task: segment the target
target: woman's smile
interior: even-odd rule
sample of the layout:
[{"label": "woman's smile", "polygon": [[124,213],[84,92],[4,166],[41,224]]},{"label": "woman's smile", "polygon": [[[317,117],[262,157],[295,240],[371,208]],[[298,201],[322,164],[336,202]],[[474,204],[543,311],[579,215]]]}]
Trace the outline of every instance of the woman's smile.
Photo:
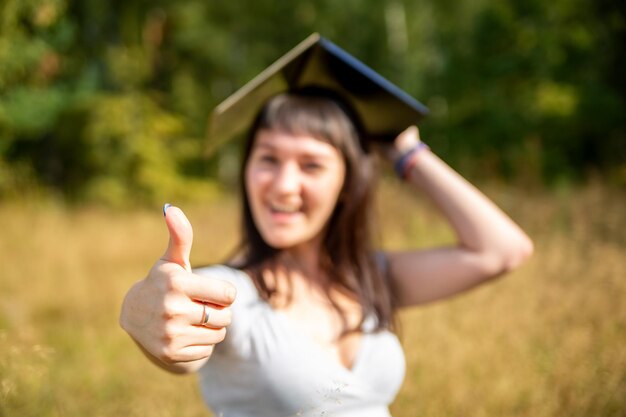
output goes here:
[{"label": "woman's smile", "polygon": [[299,204],[293,204],[277,202],[270,202],[270,209],[274,212],[278,213],[293,214],[297,213],[301,211],[301,205]]},{"label": "woman's smile", "polygon": [[287,224],[292,223],[304,216],[304,212],[300,208],[299,206],[290,205],[278,203],[270,203],[269,208],[272,218],[277,225],[282,224]]}]

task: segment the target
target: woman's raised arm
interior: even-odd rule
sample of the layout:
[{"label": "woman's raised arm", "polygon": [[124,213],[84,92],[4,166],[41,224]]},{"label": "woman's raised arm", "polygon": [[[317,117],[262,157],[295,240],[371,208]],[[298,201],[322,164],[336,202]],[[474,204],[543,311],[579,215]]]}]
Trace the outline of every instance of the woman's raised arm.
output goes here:
[{"label": "woman's raised arm", "polygon": [[[425,148],[413,154],[404,165],[406,178],[409,183],[426,194],[436,205],[455,231],[458,241],[456,246],[431,249],[388,253],[390,272],[398,289],[401,304],[405,306],[421,304],[448,297],[471,288],[517,267],[530,257],[533,251],[532,241],[519,227],[488,198],[433,153]],[[398,136],[390,153],[392,158],[397,158],[420,143],[418,127],[411,127]]]}]

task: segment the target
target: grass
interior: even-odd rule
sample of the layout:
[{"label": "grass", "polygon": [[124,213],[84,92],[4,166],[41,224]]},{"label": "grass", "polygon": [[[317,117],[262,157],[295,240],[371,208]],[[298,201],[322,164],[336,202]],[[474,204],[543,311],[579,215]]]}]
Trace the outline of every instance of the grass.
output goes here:
[{"label": "grass", "polygon": [[[501,187],[490,187],[489,194],[531,234],[537,249],[531,262],[504,279],[448,301],[402,312],[402,341],[405,346],[408,366],[405,383],[391,410],[395,417],[492,416],[623,416],[626,412],[626,277],[626,194],[596,184],[554,193],[512,191]],[[49,202],[0,203],[0,416],[209,416],[199,395],[194,377],[171,376],[150,364],[118,326],[117,317],[121,301],[130,284],[143,276],[165,247],[167,235],[158,206],[151,210],[115,211],[90,207],[67,209]],[[429,205],[390,182],[383,188],[380,207],[384,247],[427,246],[451,241],[451,232]],[[218,204],[184,207],[196,231],[192,264],[212,263],[224,258],[236,243],[237,203],[227,196]]]}]

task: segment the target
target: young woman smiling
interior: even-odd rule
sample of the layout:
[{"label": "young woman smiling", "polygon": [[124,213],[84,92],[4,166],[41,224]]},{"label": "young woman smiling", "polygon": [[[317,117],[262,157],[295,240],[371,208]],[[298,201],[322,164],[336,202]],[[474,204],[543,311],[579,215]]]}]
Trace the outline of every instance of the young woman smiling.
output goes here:
[{"label": "young woman smiling", "polygon": [[292,92],[276,95],[263,106],[249,133],[242,164],[242,237],[238,256],[224,264],[191,271],[188,260],[192,241],[192,228],[180,209],[167,206],[164,215],[170,234],[169,248],[144,279],[135,284],[125,298],[119,322],[154,363],[169,371],[183,373],[198,371],[203,398],[216,415],[228,417],[317,415],[389,417],[388,407],[402,383],[405,367],[404,356],[392,325],[396,309],[448,298],[516,268],[532,254],[532,243],[525,233],[489,200],[421,143],[416,126],[403,131],[383,152],[407,182],[431,198],[455,231],[459,242],[452,247],[386,252],[371,247],[372,201],[375,178],[374,153],[364,150],[361,123],[346,104],[328,96]]}]

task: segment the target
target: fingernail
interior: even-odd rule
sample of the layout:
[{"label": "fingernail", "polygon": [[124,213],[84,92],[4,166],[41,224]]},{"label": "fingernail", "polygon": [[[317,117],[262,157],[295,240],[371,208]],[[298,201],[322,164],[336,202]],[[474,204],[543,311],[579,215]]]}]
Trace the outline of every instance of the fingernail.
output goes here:
[{"label": "fingernail", "polygon": [[167,203],[165,205],[164,203],[163,210],[163,214],[164,218],[166,216],[166,212],[169,207],[171,207],[171,204]]}]

